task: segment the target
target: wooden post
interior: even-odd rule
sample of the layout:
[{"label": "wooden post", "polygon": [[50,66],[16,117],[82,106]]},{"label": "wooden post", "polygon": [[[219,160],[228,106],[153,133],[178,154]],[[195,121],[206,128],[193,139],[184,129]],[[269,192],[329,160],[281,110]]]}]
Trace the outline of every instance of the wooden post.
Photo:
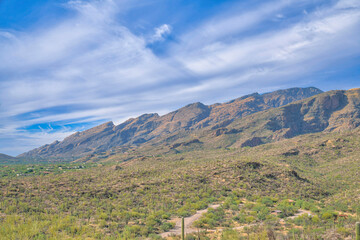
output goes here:
[{"label": "wooden post", "polygon": [[182,225],[181,223],[182,232],[181,239],[184,240],[185,240],[185,228],[184,217],[182,217]]},{"label": "wooden post", "polygon": [[360,222],[356,222],[356,240],[360,240]]}]

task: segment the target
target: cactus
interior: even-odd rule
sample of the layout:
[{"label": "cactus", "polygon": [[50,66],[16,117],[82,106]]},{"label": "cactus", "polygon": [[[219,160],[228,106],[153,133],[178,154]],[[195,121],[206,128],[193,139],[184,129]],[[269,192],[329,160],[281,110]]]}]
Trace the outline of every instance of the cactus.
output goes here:
[{"label": "cactus", "polygon": [[356,225],[356,240],[360,240],[360,222],[357,222]]},{"label": "cactus", "polygon": [[182,231],[181,238],[183,240],[185,239],[185,228],[184,217],[182,217],[182,222],[181,227]]}]

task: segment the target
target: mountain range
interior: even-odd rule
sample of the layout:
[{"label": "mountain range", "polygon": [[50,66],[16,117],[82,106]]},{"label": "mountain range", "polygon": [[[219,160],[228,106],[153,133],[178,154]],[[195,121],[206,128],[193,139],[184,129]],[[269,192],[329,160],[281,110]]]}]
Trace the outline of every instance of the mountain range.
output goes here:
[{"label": "mountain range", "polygon": [[199,102],[191,104],[162,116],[155,113],[142,115],[136,118],[132,118],[118,125],[108,122],[85,131],[76,133],[60,141],[45,145],[17,156],[20,158],[37,160],[50,159],[73,159],[84,158],[116,148],[125,151],[129,148],[150,147],[160,146],[166,151],[177,151],[191,147],[213,148],[226,147],[251,147],[270,142],[303,134],[318,132],[344,131],[354,129],[360,126],[360,89],[340,90],[325,92],[313,87],[307,88],[293,88],[262,94],[255,93],[238,98],[222,104],[205,105]]}]

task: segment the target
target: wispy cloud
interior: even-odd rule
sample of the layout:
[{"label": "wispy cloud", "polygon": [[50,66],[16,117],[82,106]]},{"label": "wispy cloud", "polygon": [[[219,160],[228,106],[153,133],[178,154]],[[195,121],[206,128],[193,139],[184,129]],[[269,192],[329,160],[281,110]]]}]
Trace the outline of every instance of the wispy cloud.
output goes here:
[{"label": "wispy cloud", "polygon": [[203,47],[213,43],[217,43],[218,41],[225,42],[233,40],[238,34],[251,30],[259,26],[260,23],[279,14],[280,11],[292,4],[294,4],[293,1],[285,0],[275,0],[260,5],[256,5],[252,7],[243,9],[243,4],[238,7],[235,4],[234,8],[225,12],[212,17],[193,30],[185,34],[181,37],[182,43],[181,47],[202,49]]},{"label": "wispy cloud", "polygon": [[[355,36],[353,34],[358,31],[360,19],[360,9],[351,3],[352,8],[348,8],[348,2],[344,0],[344,3],[340,2],[331,8],[320,9],[310,14],[302,20],[284,28],[276,29],[269,29],[253,36],[234,40],[230,43],[222,40],[217,40],[206,45],[202,43],[207,41],[207,36],[195,40],[199,43],[192,43],[196,46],[203,46],[191,48],[191,51],[179,55],[178,60],[192,72],[198,76],[202,76],[206,79],[212,76],[218,76],[219,81],[223,81],[220,76],[233,76],[233,85],[236,85],[243,81],[262,81],[258,78],[265,78],[273,83],[275,80],[272,75],[276,76],[287,71],[286,81],[297,78],[307,72],[312,72],[346,57],[357,56],[360,54],[360,39],[359,35]],[[263,10],[260,10],[258,19],[260,19]],[[225,80],[226,84],[232,81]],[[198,31],[196,28],[193,33]],[[221,22],[227,22],[226,19]]]},{"label": "wispy cloud", "polygon": [[[120,18],[137,1],[69,1],[63,6],[71,12],[68,16],[58,22],[21,32],[13,30],[0,30],[0,152],[16,154],[64,137],[73,132],[110,119],[119,122],[146,112],[166,112],[193,101],[202,101],[210,103],[236,97],[254,90],[265,91],[281,87],[294,86],[293,80],[300,86],[310,84],[303,79],[323,69],[335,66],[338,61],[360,57],[360,3],[355,0],[330,1],[315,7],[313,1],[300,1],[278,0],[249,7],[251,0],[246,4],[233,3],[231,8],[189,25],[178,33],[171,22],[158,26],[144,34],[132,32]],[[153,52],[149,43],[158,43],[166,50],[165,56],[158,56]],[[289,14],[298,10],[298,15],[287,22]],[[175,39],[167,43],[169,34]]]},{"label": "wispy cloud", "polygon": [[152,43],[158,41],[162,41],[164,40],[166,36],[170,34],[172,30],[171,26],[167,24],[164,24],[159,27],[155,28],[155,34],[151,37],[150,42]]}]

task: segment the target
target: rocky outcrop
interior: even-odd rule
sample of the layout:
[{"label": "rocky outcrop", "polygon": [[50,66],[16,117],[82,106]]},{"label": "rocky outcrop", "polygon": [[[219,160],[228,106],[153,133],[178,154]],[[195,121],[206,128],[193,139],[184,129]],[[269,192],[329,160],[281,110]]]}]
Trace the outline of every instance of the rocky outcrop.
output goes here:
[{"label": "rocky outcrop", "polygon": [[255,114],[244,118],[239,121],[235,121],[227,127],[243,129],[243,133],[239,134],[238,139],[242,139],[247,136],[253,136],[247,141],[239,146],[257,145],[252,142],[260,142],[253,139],[262,138],[264,143],[271,141],[276,141],[285,138],[291,138],[303,134],[321,132],[348,131],[360,127],[360,88],[346,91],[332,91],[317,95],[313,97],[277,108]]}]

